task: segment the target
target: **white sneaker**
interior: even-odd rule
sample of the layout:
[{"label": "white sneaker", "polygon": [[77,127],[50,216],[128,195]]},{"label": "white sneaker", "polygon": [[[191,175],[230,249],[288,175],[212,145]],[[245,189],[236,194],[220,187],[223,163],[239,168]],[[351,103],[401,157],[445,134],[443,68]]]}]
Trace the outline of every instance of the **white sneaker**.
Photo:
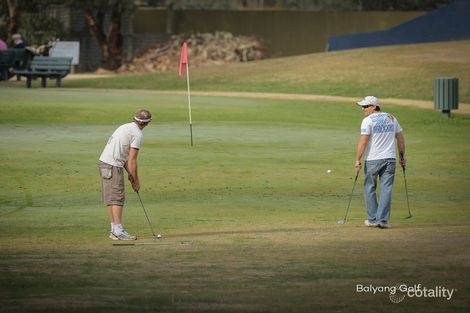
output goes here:
[{"label": "white sneaker", "polygon": [[119,241],[120,240],[136,240],[137,238],[136,236],[128,234],[127,232],[123,230],[121,233],[117,234],[115,234]]},{"label": "white sneaker", "polygon": [[109,237],[111,240],[119,240],[119,239],[114,233],[110,232]]},{"label": "white sneaker", "polygon": [[379,225],[378,223],[372,222],[370,222],[367,218],[364,222],[365,225],[369,227],[378,227]]},{"label": "white sneaker", "polygon": [[378,224],[378,227],[384,229],[388,229],[392,228],[392,225],[387,222],[388,223],[384,223],[382,222]]}]

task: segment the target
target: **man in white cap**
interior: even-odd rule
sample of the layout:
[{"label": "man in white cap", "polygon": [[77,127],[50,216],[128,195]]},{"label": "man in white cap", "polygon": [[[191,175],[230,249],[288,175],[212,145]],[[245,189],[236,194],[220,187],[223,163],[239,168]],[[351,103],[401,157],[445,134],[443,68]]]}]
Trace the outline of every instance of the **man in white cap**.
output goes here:
[{"label": "man in white cap", "polygon": [[[357,148],[355,164],[355,168],[357,172],[361,170],[361,159],[364,154],[364,173],[365,177],[364,182],[364,194],[368,218],[364,223],[370,227],[391,228],[389,222],[391,210],[391,200],[396,168],[396,161],[395,138],[397,143],[401,166],[406,166],[405,153],[405,142],[401,127],[396,118],[389,113],[381,112],[379,99],[373,96],[368,96],[356,104],[362,107],[362,111],[365,117],[362,122],[361,127],[361,134]],[[377,179],[380,178],[380,191],[379,202],[376,195]]]},{"label": "man in white cap", "polygon": [[16,49],[22,49],[26,48],[26,46],[23,40],[22,41],[22,36],[20,34],[16,33],[17,34],[13,34],[12,37],[14,43],[13,48]]},{"label": "man in white cap", "polygon": [[138,174],[137,161],[138,154],[143,138],[142,130],[149,124],[152,119],[152,114],[147,110],[141,109],[136,112],[133,118],[133,122],[125,124],[116,129],[116,130],[109,139],[99,159],[100,161],[99,166],[102,185],[102,200],[106,204],[111,225],[109,238],[113,240],[137,240],[136,236],[128,234],[124,229],[122,222],[122,215],[125,198],[124,187],[124,168],[128,173],[128,177],[135,192],[138,192],[140,188],[140,183]]}]

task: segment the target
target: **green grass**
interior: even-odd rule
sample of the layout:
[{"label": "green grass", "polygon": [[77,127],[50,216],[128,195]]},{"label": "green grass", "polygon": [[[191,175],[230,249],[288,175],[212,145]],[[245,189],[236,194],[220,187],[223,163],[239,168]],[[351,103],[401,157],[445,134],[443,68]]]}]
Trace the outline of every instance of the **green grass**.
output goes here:
[{"label": "green grass", "polygon": [[[353,162],[362,115],[356,106],[347,103],[213,97],[193,97],[194,147],[190,148],[185,95],[132,92],[72,91],[2,88],[0,104],[0,160],[2,167],[0,183],[0,305],[2,312],[386,312],[468,312],[470,248],[470,163],[470,117],[458,114],[446,120],[438,112],[413,108],[387,106],[387,110],[397,116],[405,130],[408,162],[407,175],[413,219],[405,220],[407,213],[403,176],[398,171],[393,199],[392,229],[383,231],[364,227],[362,223],[365,217],[360,182],[353,198],[348,222],[343,227],[336,224],[346,209],[354,177]],[[143,201],[155,226],[165,236],[159,245],[114,248],[107,236],[108,224],[105,207],[100,203],[100,186],[96,163],[107,138],[118,125],[127,122],[134,111],[143,106],[149,108],[157,117],[144,131],[145,138],[139,160]],[[398,283],[417,284],[428,287],[443,286],[457,289],[452,299],[406,298],[401,304],[392,304],[386,294],[362,294],[356,292],[356,285],[392,286]],[[124,216],[127,229],[149,243],[151,235],[137,197],[129,191]],[[193,245],[180,245],[189,239]]]},{"label": "green grass", "polygon": [[[191,68],[191,89],[195,91],[203,90],[299,93],[308,94],[348,96],[360,98],[368,94],[374,94],[381,98],[394,98],[432,100],[433,94],[433,78],[444,76],[458,77],[460,82],[460,101],[470,104],[470,42],[466,41],[445,42],[426,44],[393,46],[325,53],[318,53],[286,58],[270,59],[253,62],[196,68]],[[179,78],[176,72],[136,75],[120,75],[116,77],[93,80],[70,80],[66,78],[63,83],[63,87],[169,90],[185,90],[186,86],[184,79]],[[24,88],[24,82],[12,82],[8,85]],[[38,86],[40,82],[35,82],[34,87]]]}]

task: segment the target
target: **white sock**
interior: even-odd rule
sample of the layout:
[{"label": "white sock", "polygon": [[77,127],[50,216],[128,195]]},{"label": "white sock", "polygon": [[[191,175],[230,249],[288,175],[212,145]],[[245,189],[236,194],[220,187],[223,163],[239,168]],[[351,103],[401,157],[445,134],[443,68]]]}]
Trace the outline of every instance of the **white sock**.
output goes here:
[{"label": "white sock", "polygon": [[114,233],[114,223],[110,223],[111,228],[110,231],[112,233]]},{"label": "white sock", "polygon": [[117,235],[121,234],[123,231],[123,225],[121,224],[114,224],[114,234]]}]

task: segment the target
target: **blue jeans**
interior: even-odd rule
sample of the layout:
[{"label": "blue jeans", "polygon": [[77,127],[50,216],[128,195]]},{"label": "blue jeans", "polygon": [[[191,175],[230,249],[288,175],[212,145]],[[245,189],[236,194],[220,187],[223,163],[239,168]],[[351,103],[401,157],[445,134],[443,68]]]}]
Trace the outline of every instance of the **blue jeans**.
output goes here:
[{"label": "blue jeans", "polygon": [[[391,211],[391,203],[392,193],[395,175],[396,163],[396,159],[383,159],[377,160],[365,161],[364,172],[365,177],[364,184],[364,195],[368,217],[368,220],[373,223],[388,223]],[[376,189],[378,176],[380,181],[380,193],[379,202],[377,202]]]}]

